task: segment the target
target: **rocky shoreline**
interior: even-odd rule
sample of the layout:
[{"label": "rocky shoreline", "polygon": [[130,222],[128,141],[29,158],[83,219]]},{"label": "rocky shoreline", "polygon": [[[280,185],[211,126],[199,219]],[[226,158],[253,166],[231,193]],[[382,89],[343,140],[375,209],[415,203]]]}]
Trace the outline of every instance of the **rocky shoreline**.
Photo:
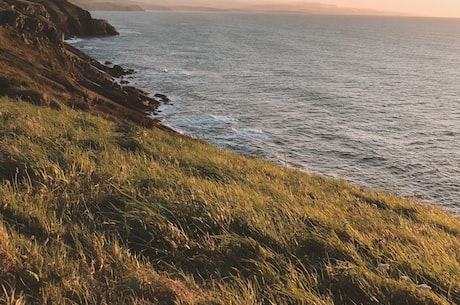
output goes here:
[{"label": "rocky shoreline", "polygon": [[148,118],[147,114],[155,113],[159,105],[170,102],[165,95],[157,92],[152,98],[149,93],[131,86],[115,79],[133,73],[133,70],[125,69],[117,65],[100,63],[83,52],[64,41],[73,37],[110,36],[119,34],[106,20],[93,19],[90,13],[66,1],[48,0],[23,1],[17,0],[0,0],[0,72],[0,94],[23,99],[32,103],[58,108],[64,103],[74,107],[95,112],[105,117],[118,118],[126,118],[144,126],[166,128],[157,121]]}]

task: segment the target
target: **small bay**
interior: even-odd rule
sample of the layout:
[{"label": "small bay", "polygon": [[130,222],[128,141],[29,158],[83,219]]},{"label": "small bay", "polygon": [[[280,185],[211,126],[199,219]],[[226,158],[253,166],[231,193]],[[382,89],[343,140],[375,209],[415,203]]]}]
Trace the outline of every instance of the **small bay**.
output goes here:
[{"label": "small bay", "polygon": [[303,170],[346,179],[364,187],[388,191],[405,196],[415,195],[423,201],[440,205],[460,214],[460,19],[288,15],[266,14],[160,12],[93,12],[94,17],[108,19],[119,31],[121,36],[77,40],[74,45],[102,62],[109,61],[137,71],[128,82],[149,92],[166,94],[174,104],[162,106],[157,116],[163,123],[185,134],[203,139],[215,145],[250,156],[258,157]]}]

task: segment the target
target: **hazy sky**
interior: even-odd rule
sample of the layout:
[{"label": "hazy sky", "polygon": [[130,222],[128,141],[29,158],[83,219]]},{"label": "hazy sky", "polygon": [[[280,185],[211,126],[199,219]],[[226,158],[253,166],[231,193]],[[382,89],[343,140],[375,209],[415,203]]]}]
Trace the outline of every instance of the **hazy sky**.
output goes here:
[{"label": "hazy sky", "polygon": [[388,12],[405,13],[412,15],[442,17],[460,17],[460,0],[131,0],[135,2],[141,2],[152,3],[162,5],[202,5],[218,7],[237,7],[258,4],[288,4],[311,3],[313,2],[327,4],[333,4],[340,7],[351,8],[356,8],[371,9]]},{"label": "hazy sky", "polygon": [[310,3],[312,2],[337,5],[338,7],[373,9],[388,12],[394,12],[407,13],[413,15],[444,17],[460,17],[460,0],[136,0],[139,2],[145,2],[168,5],[169,4],[177,4],[186,5],[201,4],[211,6],[237,7],[241,5],[262,4],[289,4]]},{"label": "hazy sky", "polygon": [[[317,2],[333,4],[344,7],[365,8],[376,9],[385,11],[400,12],[406,12],[411,14],[427,16],[452,17],[460,17],[460,0],[321,0]],[[284,1],[293,3],[294,1],[286,0]]]}]

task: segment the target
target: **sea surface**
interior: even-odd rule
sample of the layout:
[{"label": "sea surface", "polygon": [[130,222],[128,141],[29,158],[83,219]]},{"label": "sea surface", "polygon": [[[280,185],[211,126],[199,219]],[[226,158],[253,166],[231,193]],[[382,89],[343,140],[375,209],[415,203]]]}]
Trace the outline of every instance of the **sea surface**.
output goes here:
[{"label": "sea surface", "polygon": [[74,45],[102,62],[109,61],[137,71],[129,80],[131,84],[153,93],[161,92],[172,99],[173,105],[162,106],[156,118],[182,133],[203,139],[215,145],[246,155],[267,159],[285,166],[345,179],[364,187],[392,192],[404,196],[415,196],[423,202],[435,203],[460,215],[460,20],[392,17],[359,17],[221,13],[150,12],[94,12],[95,17],[107,19],[120,31],[120,36],[72,41]]}]

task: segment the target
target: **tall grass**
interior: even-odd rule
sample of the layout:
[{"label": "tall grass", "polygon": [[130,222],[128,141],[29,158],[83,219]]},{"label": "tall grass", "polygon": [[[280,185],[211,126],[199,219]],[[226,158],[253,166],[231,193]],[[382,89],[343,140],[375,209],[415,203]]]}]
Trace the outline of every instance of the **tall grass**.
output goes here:
[{"label": "tall grass", "polygon": [[193,139],[155,129],[145,129],[125,121],[108,121],[85,112],[64,108],[56,110],[0,97],[0,285],[5,293],[0,302],[8,303],[152,304],[460,304],[460,221],[438,208],[418,205],[392,195],[365,190],[341,180],[333,180],[280,167],[260,160],[244,158]]}]

